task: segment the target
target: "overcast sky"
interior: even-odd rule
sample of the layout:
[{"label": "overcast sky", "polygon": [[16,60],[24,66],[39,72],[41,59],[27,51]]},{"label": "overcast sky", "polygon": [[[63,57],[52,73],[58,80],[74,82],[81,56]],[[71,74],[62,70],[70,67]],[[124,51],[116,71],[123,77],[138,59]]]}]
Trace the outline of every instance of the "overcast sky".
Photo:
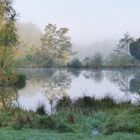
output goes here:
[{"label": "overcast sky", "polygon": [[39,26],[42,31],[46,24],[51,23],[57,24],[60,27],[68,27],[70,30],[70,34],[72,41],[78,44],[89,44],[96,41],[102,41],[106,40],[117,39],[121,37],[123,33],[127,31],[134,36],[140,36],[140,0],[15,0],[15,7],[17,11],[20,15],[19,20],[21,22],[32,22]]}]

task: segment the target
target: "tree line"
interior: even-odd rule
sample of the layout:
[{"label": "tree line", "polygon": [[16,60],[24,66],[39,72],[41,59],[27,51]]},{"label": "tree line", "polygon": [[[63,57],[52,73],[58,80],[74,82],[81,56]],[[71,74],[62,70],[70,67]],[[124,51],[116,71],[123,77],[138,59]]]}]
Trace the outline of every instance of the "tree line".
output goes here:
[{"label": "tree line", "polygon": [[[90,57],[86,57],[84,60],[80,60],[74,55],[78,52],[72,52],[72,42],[70,37],[68,34],[69,29],[65,27],[58,28],[56,24],[47,24],[44,30],[44,34],[41,35],[40,39],[37,43],[37,46],[33,45],[28,42],[28,44],[24,44],[21,40],[20,35],[17,29],[17,14],[13,7],[13,0],[0,0],[0,62],[1,76],[3,72],[10,75],[13,73],[13,67],[45,67],[43,68],[52,67],[69,67],[78,68],[85,67],[83,68],[114,67],[122,67],[139,66],[140,52],[140,39],[135,39],[128,34],[130,33],[125,33],[123,38],[121,38],[115,48],[113,53],[107,58],[103,58],[101,54],[97,52]],[[27,46],[27,50],[25,52],[23,51]],[[39,36],[36,37],[39,38]]]}]

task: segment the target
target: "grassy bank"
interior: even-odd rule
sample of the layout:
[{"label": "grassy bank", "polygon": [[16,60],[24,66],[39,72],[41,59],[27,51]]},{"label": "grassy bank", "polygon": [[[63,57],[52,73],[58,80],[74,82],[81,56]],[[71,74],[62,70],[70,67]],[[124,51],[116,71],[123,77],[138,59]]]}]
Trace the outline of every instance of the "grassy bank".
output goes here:
[{"label": "grassy bank", "polygon": [[91,139],[100,140],[140,140],[140,107],[131,105],[129,102],[121,104],[116,104],[110,99],[106,98],[99,101],[95,101],[94,99],[88,97],[80,98],[75,102],[71,103],[70,99],[64,99],[59,101],[57,108],[58,112],[50,116],[45,113],[43,106],[38,108],[37,112],[29,112],[18,109],[8,109],[5,111],[1,110],[0,115],[0,140],[28,140],[26,139],[35,140],[93,140]]}]

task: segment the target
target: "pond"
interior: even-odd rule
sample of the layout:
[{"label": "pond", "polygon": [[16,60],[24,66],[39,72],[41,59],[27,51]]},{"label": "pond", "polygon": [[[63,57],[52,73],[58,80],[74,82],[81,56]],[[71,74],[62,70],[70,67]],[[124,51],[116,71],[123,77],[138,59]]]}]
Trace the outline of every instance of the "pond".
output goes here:
[{"label": "pond", "polygon": [[136,104],[140,99],[140,93],[139,95],[140,87],[140,69],[136,69],[132,68],[134,69],[21,69],[20,72],[25,73],[27,76],[26,87],[21,90],[18,91],[18,100],[20,107],[29,110],[36,110],[39,104],[44,104],[46,108],[49,112],[50,107],[49,109],[50,102],[54,102],[55,103],[56,101],[64,96],[68,96],[72,99],[75,99],[79,97],[88,96],[94,97],[96,99],[101,99],[106,97],[110,97],[111,98],[117,103],[121,102],[130,101],[134,104]]}]

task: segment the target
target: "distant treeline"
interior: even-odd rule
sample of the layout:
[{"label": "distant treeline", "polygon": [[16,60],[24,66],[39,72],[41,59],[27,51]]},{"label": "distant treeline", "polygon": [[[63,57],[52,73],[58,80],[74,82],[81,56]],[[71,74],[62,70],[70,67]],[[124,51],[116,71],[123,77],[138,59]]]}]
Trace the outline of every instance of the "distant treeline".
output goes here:
[{"label": "distant treeline", "polygon": [[[140,51],[140,39],[135,39],[128,34],[130,33],[125,33],[123,37],[119,41],[114,50],[115,51],[106,58],[104,58],[99,52],[95,52],[91,55],[86,57],[82,60],[75,56],[79,52],[74,52],[74,51],[71,39],[68,33],[69,29],[64,27],[59,28],[54,24],[47,24],[45,27],[44,32],[41,32],[35,25],[30,23],[28,24],[21,24],[17,23],[17,14],[13,6],[13,0],[5,0],[0,3],[0,62],[0,75],[5,75],[5,73],[7,78],[8,77],[15,73],[14,72],[15,67],[29,67],[31,68],[36,67],[41,68],[60,67],[83,68],[88,68],[111,67],[131,67],[135,66],[139,67]],[[0,76],[3,77],[5,76]]]},{"label": "distant treeline", "polygon": [[[109,56],[105,58],[98,52],[94,53],[92,56],[88,57],[89,56],[86,57],[82,60],[75,56],[78,52],[72,52],[73,48],[70,37],[67,35],[68,31],[68,28],[59,28],[55,25],[54,24],[50,24],[46,25],[44,34],[42,34],[38,28],[34,25],[30,23],[25,25],[19,24],[17,24],[18,33],[20,38],[20,44],[19,46],[20,54],[17,58],[15,62],[15,66],[18,67],[28,67],[32,68],[37,67],[41,68],[60,67],[81,68],[98,68],[107,67],[111,68],[122,67],[139,67],[140,65],[138,57],[135,56],[135,54],[139,55],[132,45],[134,46],[134,42],[138,41],[138,39],[135,39],[130,36],[129,33],[125,33],[123,37],[119,40],[115,48],[114,47],[114,52],[109,55]],[[28,37],[30,38],[24,38],[27,34],[29,30],[31,34],[35,33],[34,36]]]},{"label": "distant treeline", "polygon": [[5,68],[9,68],[13,66],[13,61],[15,67],[31,67],[29,68],[37,67],[42,68],[59,67],[82,68],[89,68],[112,67],[132,67],[136,66],[139,67],[140,63],[139,64],[140,54],[140,39],[135,39],[128,34],[130,33],[125,33],[123,37],[119,40],[115,48],[114,47],[114,52],[105,58],[98,52],[93,52],[93,55],[88,56],[81,60],[77,56],[76,58],[78,52],[74,52],[73,46],[70,38],[68,34],[69,29],[64,27],[59,28],[54,24],[47,24],[43,32],[41,32],[39,28],[35,25],[31,23],[26,24],[22,23],[17,23],[16,18],[16,11],[12,7],[13,2],[9,0],[10,5],[7,5],[11,11],[7,11],[7,7],[2,3],[0,9],[6,9],[4,10],[0,11],[4,13],[0,15],[1,20],[0,21],[0,58],[1,68],[4,69],[3,66],[5,66]]}]

